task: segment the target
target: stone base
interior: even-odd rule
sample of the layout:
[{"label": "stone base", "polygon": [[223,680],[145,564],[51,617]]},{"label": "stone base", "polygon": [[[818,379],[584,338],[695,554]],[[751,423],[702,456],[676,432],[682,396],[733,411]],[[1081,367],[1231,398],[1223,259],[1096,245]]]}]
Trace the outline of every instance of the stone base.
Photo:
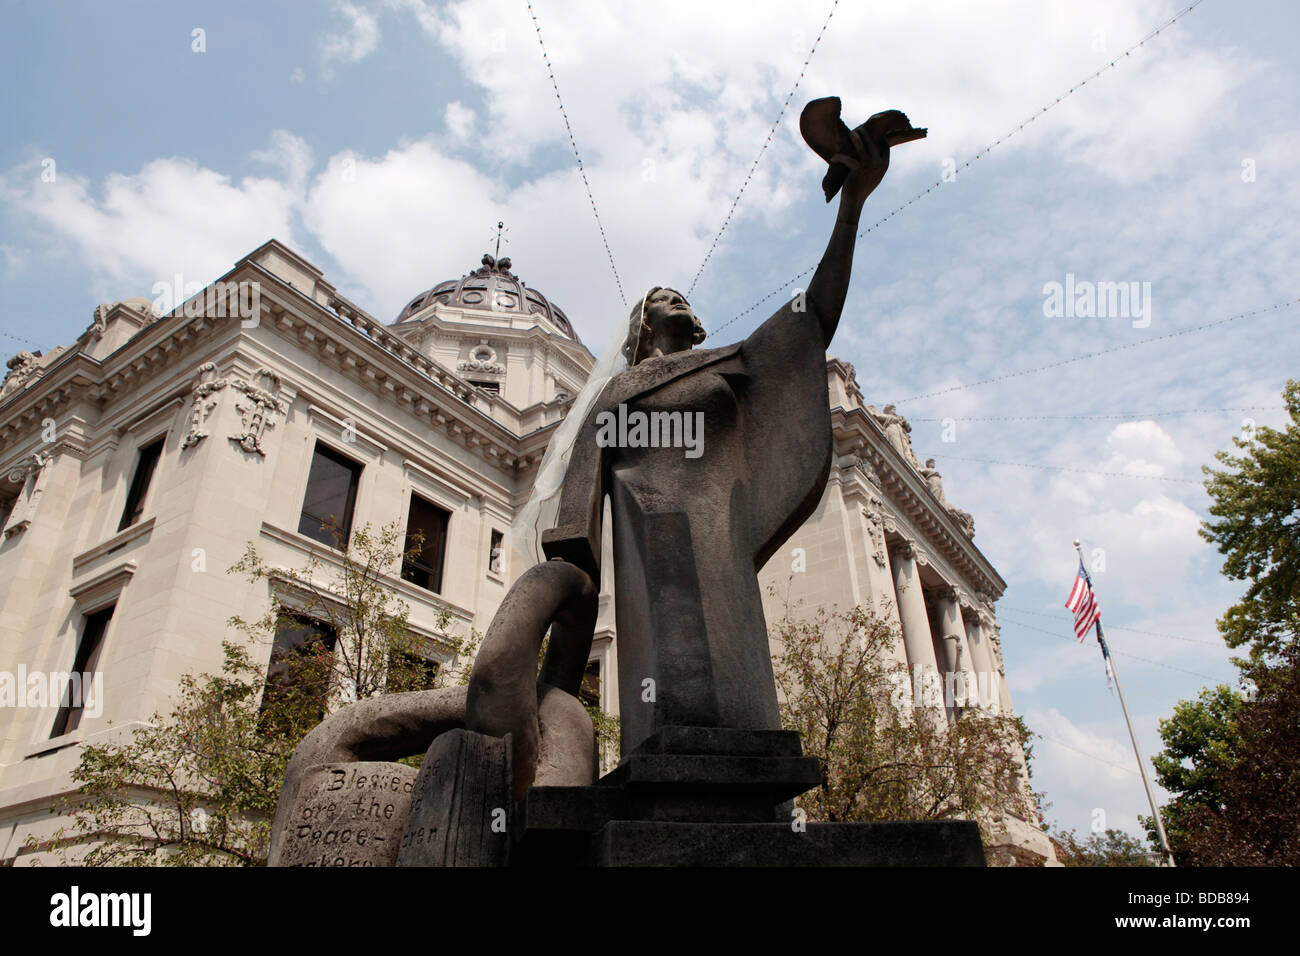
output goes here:
[{"label": "stone base", "polygon": [[993,832],[986,850],[986,857],[990,866],[1034,866],[1057,867],[1062,865],[1056,857],[1055,850],[1046,833],[1026,822],[1013,817],[1006,817],[993,827]]},{"label": "stone base", "polygon": [[598,866],[702,866],[809,867],[834,866],[885,867],[908,866],[983,866],[985,862],[977,825],[969,821],[886,822],[870,823],[811,823],[802,831],[795,831],[790,824],[727,824],[612,821],[596,833],[587,862]]},{"label": "stone base", "polygon": [[821,783],[819,761],[803,756],[797,733],[786,731],[746,731],[717,728],[665,727],[649,738],[593,787],[532,787],[516,809],[512,865],[679,866],[982,866],[985,862],[977,825],[973,822],[803,823],[791,812],[790,799]]}]

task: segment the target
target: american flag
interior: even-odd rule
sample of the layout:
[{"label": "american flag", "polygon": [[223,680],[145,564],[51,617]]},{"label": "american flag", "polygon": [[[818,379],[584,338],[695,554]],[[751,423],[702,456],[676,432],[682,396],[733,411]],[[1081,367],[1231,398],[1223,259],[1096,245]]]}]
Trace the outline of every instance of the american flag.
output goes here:
[{"label": "american flag", "polygon": [[1085,567],[1081,560],[1074,586],[1064,606],[1074,614],[1076,635],[1080,642],[1084,641],[1087,633],[1100,618],[1100,609]]}]

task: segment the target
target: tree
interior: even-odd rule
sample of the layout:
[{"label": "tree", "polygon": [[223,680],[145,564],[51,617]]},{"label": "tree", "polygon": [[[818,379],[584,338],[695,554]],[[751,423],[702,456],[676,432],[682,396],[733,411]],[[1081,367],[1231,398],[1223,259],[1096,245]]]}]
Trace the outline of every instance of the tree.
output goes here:
[{"label": "tree", "polygon": [[[1172,717],[1159,721],[1159,731],[1165,748],[1153,756],[1152,761],[1160,786],[1175,796],[1160,810],[1175,861],[1182,862],[1193,852],[1187,832],[1191,819],[1207,808],[1215,813],[1224,805],[1219,776],[1231,765],[1230,744],[1237,734],[1236,719],[1241,696],[1225,683],[1212,689],[1203,688],[1195,701],[1178,701]],[[1154,822],[1150,818],[1142,818],[1151,837],[1156,840]]]},{"label": "tree", "polygon": [[[374,531],[369,526],[353,529],[346,546],[337,548],[341,561],[331,570],[319,552],[313,551],[302,569],[270,567],[251,544],[228,573],[242,573],[252,580],[272,583],[272,603],[266,614],[253,622],[234,615],[228,622],[252,640],[273,643],[286,627],[299,628],[310,636],[272,661],[272,685],[287,684],[283,692],[317,695],[318,706],[336,705],[382,694],[431,687],[437,665],[422,652],[424,641],[409,628],[409,609],[386,580],[386,573],[397,561],[402,533],[396,522]],[[442,652],[454,662],[471,657],[477,646],[478,636],[458,637],[449,632],[450,615],[444,608],[440,624]],[[291,653],[297,660],[298,681],[275,681],[276,667],[286,666]],[[415,534],[404,559],[418,558],[423,544],[421,535]]]},{"label": "tree", "polygon": [[976,819],[984,829],[1005,813],[1030,821],[1036,813],[1036,796],[1025,788],[1020,757],[1031,736],[1020,719],[967,710],[953,724],[910,706],[907,669],[890,654],[899,637],[888,623],[860,606],[847,611],[821,609],[804,621],[787,616],[770,628],[781,649],[773,660],[782,697],[783,725],[800,733],[806,753],[822,761],[822,784],[796,800],[809,819],[825,821]]},{"label": "tree", "polygon": [[1155,866],[1160,854],[1155,852],[1140,840],[1120,830],[1107,829],[1102,833],[1093,833],[1084,841],[1080,841],[1073,830],[1056,832],[1052,837],[1058,859],[1065,866],[1107,867]]},{"label": "tree", "polygon": [[1283,431],[1258,427],[1250,439],[1234,438],[1234,445],[1243,453],[1235,456],[1220,450],[1215,458],[1227,467],[1219,471],[1205,465],[1206,489],[1214,501],[1209,510],[1216,520],[1204,521],[1200,533],[1226,556],[1222,572],[1231,579],[1250,581],[1243,599],[1228,609],[1218,625],[1229,647],[1249,646],[1251,660],[1266,660],[1300,635],[1300,381],[1290,380],[1282,393],[1292,422]]},{"label": "tree", "polygon": [[1295,865],[1300,862],[1300,829],[1293,809],[1300,796],[1300,574],[1300,381],[1288,381],[1282,394],[1292,422],[1283,430],[1259,427],[1251,437],[1233,439],[1240,454],[1216,453],[1223,469],[1204,468],[1213,518],[1204,522],[1200,533],[1226,556],[1222,570],[1227,577],[1250,582],[1244,595],[1217,623],[1229,647],[1249,647],[1248,659],[1235,658],[1246,692],[1240,696],[1225,685],[1202,691],[1197,701],[1179,701],[1172,718],[1160,723],[1165,750],[1154,759],[1159,781],[1174,797],[1163,810],[1175,860],[1184,865]]},{"label": "tree", "polygon": [[[221,674],[184,675],[173,709],[156,715],[124,741],[85,745],[73,775],[78,795],[56,811],[71,815],[71,823],[46,841],[29,840],[28,849],[56,851],[65,861],[94,865],[262,865],[267,857],[272,822],[289,759],[297,745],[330,708],[353,699],[468,680],[468,668],[461,663],[477,649],[478,634],[452,635],[450,612],[443,610],[437,629],[448,666],[432,669],[408,626],[408,608],[391,589],[386,573],[397,563],[399,532],[394,524],[377,530],[358,528],[327,574],[325,561],[314,553],[303,570],[286,570],[269,567],[251,544],[231,571],[274,583],[271,609],[254,623],[233,616],[229,622],[246,640],[223,642],[224,660]],[[316,631],[295,647],[274,643],[277,635],[310,625]],[[257,663],[251,648],[270,641],[274,646],[270,668]]]},{"label": "tree", "polygon": [[[1229,705],[1226,694],[1236,698],[1226,686],[1202,693],[1199,703],[1179,702],[1174,719],[1160,723],[1166,750],[1155,760],[1160,781],[1176,796],[1163,808],[1173,854],[1180,865],[1231,866],[1300,866],[1300,823],[1294,809],[1300,801],[1300,647],[1292,643],[1280,649],[1273,664],[1257,661],[1245,665],[1242,675],[1250,691]],[[1155,829],[1148,818],[1147,831]]]}]

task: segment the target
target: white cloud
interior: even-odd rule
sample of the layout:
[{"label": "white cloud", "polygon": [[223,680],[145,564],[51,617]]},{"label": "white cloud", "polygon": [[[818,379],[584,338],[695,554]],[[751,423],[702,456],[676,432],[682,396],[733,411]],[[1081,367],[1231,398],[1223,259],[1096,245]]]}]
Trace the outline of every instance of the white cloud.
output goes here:
[{"label": "white cloud", "polygon": [[1149,814],[1132,748],[1124,736],[1122,726],[1101,731],[1077,724],[1054,707],[1029,709],[1024,716],[1031,730],[1044,737],[1034,742],[1034,775],[1040,786],[1043,779],[1051,779],[1053,786],[1046,792],[1052,806],[1047,815],[1050,821],[1066,830],[1075,829],[1082,838],[1088,837],[1095,819],[1105,827],[1125,830],[1136,835],[1142,835],[1135,817]]},{"label": "white cloud", "polygon": [[378,48],[381,35],[377,17],[364,6],[344,0],[337,0],[333,9],[347,21],[344,32],[326,34],[322,39],[320,46],[322,59],[327,71],[333,63],[351,64],[363,60]]},{"label": "white cloud", "polygon": [[69,241],[93,273],[98,295],[126,296],[145,294],[153,283],[181,273],[187,281],[209,282],[226,272],[239,257],[274,236],[292,244],[291,212],[297,198],[289,186],[273,179],[248,177],[234,183],[231,178],[187,159],[167,158],[150,161],[136,174],[111,174],[97,192],[86,179],[62,173],[56,183],[44,183],[20,170],[0,182],[0,193],[7,203],[55,239],[55,247]]},{"label": "white cloud", "polygon": [[309,145],[301,138],[285,130],[279,129],[272,131],[268,149],[251,152],[250,157],[254,160],[268,164],[281,172],[284,178],[284,185],[293,195],[301,195],[313,164],[313,156]]},{"label": "white cloud", "polygon": [[447,104],[444,113],[444,119],[449,135],[456,141],[465,141],[477,121],[475,112],[458,101],[454,101]]},{"label": "white cloud", "polygon": [[492,198],[501,187],[465,161],[446,157],[423,141],[373,159],[347,154],[334,155],[312,184],[304,212],[304,222],[327,252],[346,267],[348,277],[365,291],[358,301],[382,319],[391,320],[411,296],[450,276],[448,263],[455,263],[465,271],[476,265],[481,243],[468,238],[486,230],[504,211]]}]

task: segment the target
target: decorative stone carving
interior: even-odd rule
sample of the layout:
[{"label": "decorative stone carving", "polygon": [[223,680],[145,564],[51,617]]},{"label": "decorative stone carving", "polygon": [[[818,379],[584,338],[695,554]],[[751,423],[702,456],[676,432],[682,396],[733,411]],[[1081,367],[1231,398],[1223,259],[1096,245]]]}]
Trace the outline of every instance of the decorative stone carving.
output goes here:
[{"label": "decorative stone carving", "polygon": [[966,536],[973,539],[975,531],[975,527],[973,518],[969,513],[951,506],[947,506],[947,509],[961,527]]},{"label": "decorative stone carving", "polygon": [[23,531],[28,527],[35,512],[38,500],[44,489],[44,480],[47,474],[47,467],[53,460],[53,455],[37,452],[10,471],[7,477],[10,483],[22,483],[22,487],[10,512],[3,531],[4,537],[8,538]]},{"label": "decorative stone carving", "polygon": [[145,325],[153,324],[161,315],[154,301],[140,297],[134,297],[126,300],[100,304],[96,306],[92,314],[92,321],[83,334],[89,337],[90,342],[97,340],[106,332],[108,315],[115,309],[121,306],[132,310],[146,318]]},{"label": "decorative stone carving", "polygon": [[192,400],[189,430],[182,443],[182,450],[198,444],[208,433],[201,428],[218,402],[214,394],[229,385],[227,379],[216,379],[217,369],[215,363],[209,362],[199,366],[199,377],[192,391]]},{"label": "decorative stone carving", "polygon": [[877,422],[885,433],[886,437],[906,462],[920,473],[921,465],[912,448],[910,437],[911,426],[904,417],[897,413],[895,405],[887,404],[882,411],[877,411],[874,406],[868,405],[867,410]]},{"label": "decorative stone carving", "polygon": [[910,559],[921,565],[929,564],[923,551],[910,539],[900,539],[889,544],[888,551],[891,557],[897,555],[904,559]]},{"label": "decorative stone carving", "polygon": [[244,393],[245,398],[236,403],[236,409],[241,415],[241,430],[239,434],[230,436],[230,440],[236,442],[244,451],[265,456],[261,443],[267,429],[274,426],[276,413],[285,414],[288,409],[284,402],[277,398],[274,393],[279,390],[279,376],[264,368],[260,368],[250,377],[255,381],[265,382],[266,388],[236,377],[230,383],[231,387]]},{"label": "decorative stone carving", "polygon": [[22,350],[11,357],[6,364],[8,371],[2,385],[0,385],[0,399],[22,389],[27,383],[38,367],[37,360],[42,353]]},{"label": "decorative stone carving", "polygon": [[1000,637],[1000,625],[995,619],[991,619],[986,626],[987,630],[987,635],[994,652],[994,657],[999,675],[1005,679],[1005,667],[1003,659]]},{"label": "decorative stone carving", "polygon": [[497,361],[497,352],[489,346],[486,340],[480,340],[480,343],[472,348],[468,359],[460,362],[456,368],[460,371],[487,373],[495,375],[504,375],[506,371],[505,367]]},{"label": "decorative stone carving", "polygon": [[882,486],[879,475],[867,456],[867,449],[865,443],[860,442],[853,447],[855,458],[855,465],[867,481],[877,490]]},{"label": "decorative stone carving", "polygon": [[872,556],[879,567],[883,569],[887,567],[887,547],[884,532],[883,501],[874,495],[870,495],[867,506],[863,508],[863,513],[867,520],[872,547]]},{"label": "decorative stone carving", "polygon": [[106,329],[106,319],[114,304],[102,303],[95,307],[92,317],[92,323],[86,330],[84,334],[87,334],[91,340],[96,340],[101,337]]}]

